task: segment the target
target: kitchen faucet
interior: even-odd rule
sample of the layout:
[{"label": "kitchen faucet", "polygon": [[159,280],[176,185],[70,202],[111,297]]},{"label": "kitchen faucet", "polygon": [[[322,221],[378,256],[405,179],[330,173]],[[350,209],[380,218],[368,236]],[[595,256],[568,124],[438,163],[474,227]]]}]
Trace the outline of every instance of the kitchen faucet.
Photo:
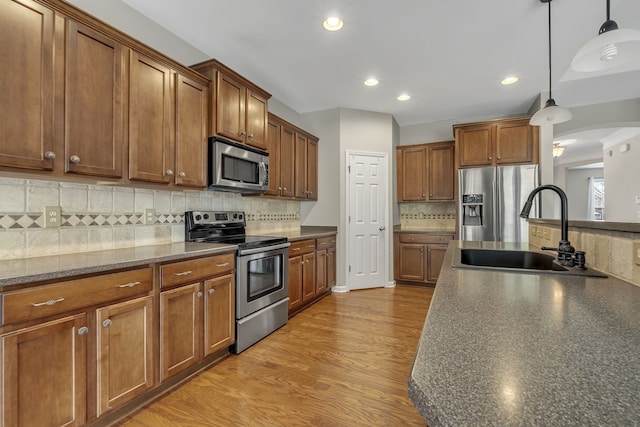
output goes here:
[{"label": "kitchen faucet", "polygon": [[558,253],[557,259],[562,266],[575,266],[579,269],[585,269],[585,252],[576,250],[571,244],[568,239],[568,203],[566,194],[562,189],[554,185],[541,185],[533,190],[528,197],[520,214],[521,218],[529,218],[529,216],[534,197],[542,190],[551,190],[558,194],[561,200],[561,238],[557,248],[547,247],[543,246],[541,250],[552,250]]}]

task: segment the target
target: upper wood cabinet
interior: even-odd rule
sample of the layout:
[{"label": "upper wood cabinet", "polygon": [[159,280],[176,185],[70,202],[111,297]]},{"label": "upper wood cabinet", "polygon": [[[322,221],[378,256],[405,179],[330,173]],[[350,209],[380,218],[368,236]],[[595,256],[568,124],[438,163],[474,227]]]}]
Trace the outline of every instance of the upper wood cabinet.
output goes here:
[{"label": "upper wood cabinet", "polygon": [[2,96],[0,103],[0,115],[2,122],[0,129],[0,166],[38,170],[53,170],[56,154],[54,148],[54,11],[32,0],[0,1],[0,15],[2,19],[0,26],[0,57],[5,65],[0,83],[0,92]]},{"label": "upper wood cabinet", "polygon": [[529,163],[538,163],[539,143],[539,127],[529,125],[529,117],[519,117],[470,124],[454,125],[458,167],[471,167]]},{"label": "upper wood cabinet", "polygon": [[269,114],[268,130],[267,135],[267,150],[269,154],[269,187],[265,194],[269,196],[288,197],[294,197],[294,160],[293,156],[294,150],[295,132],[294,128],[276,116]]},{"label": "upper wood cabinet", "polygon": [[220,136],[240,143],[244,143],[263,150],[267,150],[268,106],[268,100],[271,95],[216,60],[212,60],[194,65],[190,67],[208,77],[211,81],[211,111],[209,119],[210,134]]},{"label": "upper wood cabinet", "polygon": [[396,151],[397,159],[397,174],[398,202],[448,201],[453,201],[455,196],[454,142],[448,142],[424,144],[398,147]]},{"label": "upper wood cabinet", "polygon": [[295,137],[294,154],[294,193],[295,197],[301,199],[314,200],[318,200],[318,139],[306,133],[297,132]]}]

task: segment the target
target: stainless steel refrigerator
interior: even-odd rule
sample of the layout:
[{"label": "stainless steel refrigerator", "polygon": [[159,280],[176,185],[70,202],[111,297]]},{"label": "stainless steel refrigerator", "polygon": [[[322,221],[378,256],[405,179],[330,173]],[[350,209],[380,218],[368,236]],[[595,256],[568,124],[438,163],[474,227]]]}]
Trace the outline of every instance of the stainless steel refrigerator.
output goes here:
[{"label": "stainless steel refrigerator", "polygon": [[[528,242],[528,224],[526,220],[519,217],[522,207],[531,191],[539,185],[538,165],[515,165],[492,167],[459,169],[459,187],[458,208],[459,236],[460,240],[485,241],[521,242]],[[537,197],[531,211],[531,218],[539,217],[539,202]]]}]

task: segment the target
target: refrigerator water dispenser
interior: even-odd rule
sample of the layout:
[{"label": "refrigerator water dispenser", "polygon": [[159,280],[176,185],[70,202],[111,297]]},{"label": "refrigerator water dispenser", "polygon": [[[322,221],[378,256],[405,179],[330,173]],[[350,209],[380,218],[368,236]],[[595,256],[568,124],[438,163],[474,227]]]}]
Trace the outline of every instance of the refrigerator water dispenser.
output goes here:
[{"label": "refrigerator water dispenser", "polygon": [[463,212],[462,221],[462,225],[467,226],[483,226],[483,194],[464,194],[462,200],[462,208]]}]

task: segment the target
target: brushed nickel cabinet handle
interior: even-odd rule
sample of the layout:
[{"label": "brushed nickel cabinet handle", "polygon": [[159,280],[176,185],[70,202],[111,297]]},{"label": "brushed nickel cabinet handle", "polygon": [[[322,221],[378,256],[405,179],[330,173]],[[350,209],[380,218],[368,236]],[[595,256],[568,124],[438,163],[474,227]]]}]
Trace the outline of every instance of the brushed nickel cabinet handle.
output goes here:
[{"label": "brushed nickel cabinet handle", "polygon": [[70,157],[70,161],[75,164],[79,164],[80,162],[80,157],[76,155],[73,155]]},{"label": "brushed nickel cabinet handle", "polygon": [[78,329],[78,335],[82,336],[88,334],[89,330],[89,328],[85,326],[84,326]]},{"label": "brushed nickel cabinet handle", "polygon": [[57,303],[61,302],[65,300],[63,297],[59,297],[61,298],[53,299],[44,302],[38,303],[32,303],[31,305],[34,307],[47,306],[51,306]]},{"label": "brushed nickel cabinet handle", "polygon": [[298,247],[291,249],[294,251],[299,251],[302,249]]},{"label": "brushed nickel cabinet handle", "polygon": [[138,285],[142,283],[139,281],[135,281],[137,282],[132,282],[116,286],[119,288],[130,288]]},{"label": "brushed nickel cabinet handle", "polygon": [[106,328],[110,327],[112,324],[112,323],[111,319],[107,319],[102,322],[103,327]]},{"label": "brushed nickel cabinet handle", "polygon": [[51,151],[47,151],[44,157],[49,160],[54,160],[56,157],[55,153]]},{"label": "brushed nickel cabinet handle", "polygon": [[216,267],[225,267],[229,265],[229,262],[227,262],[220,264],[216,264]]},{"label": "brushed nickel cabinet handle", "polygon": [[248,135],[249,138],[253,138],[254,136],[254,134],[250,133]]},{"label": "brushed nickel cabinet handle", "polygon": [[287,188],[285,187],[282,189],[285,191],[287,191]]},{"label": "brushed nickel cabinet handle", "polygon": [[490,156],[489,155],[488,160],[492,160],[492,157]]},{"label": "brushed nickel cabinet handle", "polygon": [[184,172],[180,172],[179,175],[179,177],[183,177],[182,178],[186,177],[186,173]]},{"label": "brushed nickel cabinet handle", "polygon": [[216,289],[209,289],[208,292],[209,296],[210,295],[214,294],[215,290]]},{"label": "brushed nickel cabinet handle", "polygon": [[245,136],[247,134],[246,131],[241,131],[240,133],[239,131],[239,136]]},{"label": "brushed nickel cabinet handle", "polygon": [[174,273],[174,275],[179,276],[186,276],[192,273],[192,271],[188,270],[190,271],[186,271],[179,273]]},{"label": "brushed nickel cabinet handle", "polygon": [[173,176],[174,172],[170,169],[169,168],[166,172],[166,175],[169,176]]},{"label": "brushed nickel cabinet handle", "polygon": [[203,293],[199,291],[198,293],[197,291],[196,297],[198,298],[202,298],[203,294]]},{"label": "brushed nickel cabinet handle", "polygon": [[315,248],[315,245],[309,245],[306,247],[311,248]]}]

